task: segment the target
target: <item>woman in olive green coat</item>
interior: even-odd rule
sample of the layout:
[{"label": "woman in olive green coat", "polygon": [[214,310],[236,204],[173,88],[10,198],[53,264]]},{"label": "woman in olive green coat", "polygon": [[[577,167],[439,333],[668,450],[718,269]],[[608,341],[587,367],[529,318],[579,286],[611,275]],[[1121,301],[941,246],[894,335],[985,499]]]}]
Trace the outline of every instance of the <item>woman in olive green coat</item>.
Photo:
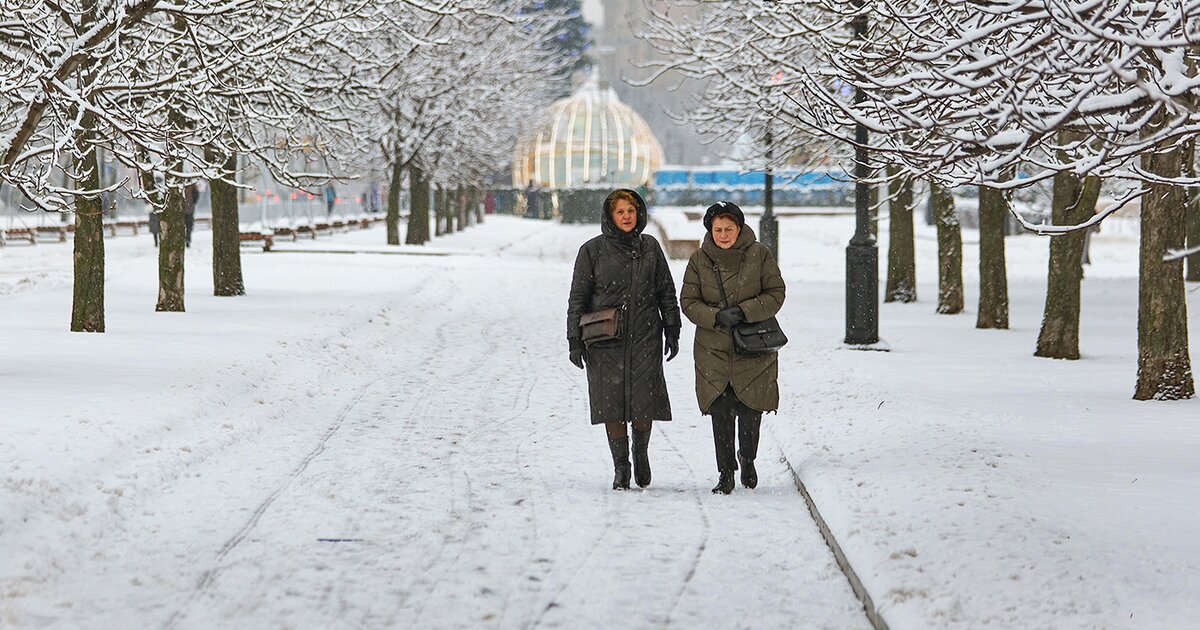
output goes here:
[{"label": "woman in olive green coat", "polygon": [[[746,488],[753,488],[758,484],[754,461],[757,451],[762,413],[778,409],[777,355],[773,353],[749,356],[737,355],[733,349],[731,328],[739,323],[764,321],[777,314],[785,299],[785,285],[777,264],[769,249],[757,241],[740,208],[728,201],[709,206],[704,218],[707,233],[701,246],[689,260],[680,297],[681,308],[686,317],[697,326],[694,348],[697,399],[703,415],[711,415],[719,481],[713,492],[729,494],[734,486],[733,473],[741,462],[741,481]],[[723,303],[717,277],[723,283],[729,304]],[[735,432],[739,446],[735,451]]]}]

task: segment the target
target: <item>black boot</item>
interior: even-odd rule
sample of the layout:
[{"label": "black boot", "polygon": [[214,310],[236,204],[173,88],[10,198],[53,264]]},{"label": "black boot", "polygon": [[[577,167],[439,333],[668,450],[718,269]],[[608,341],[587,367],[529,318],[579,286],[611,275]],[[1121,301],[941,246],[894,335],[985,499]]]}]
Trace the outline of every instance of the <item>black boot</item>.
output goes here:
[{"label": "black boot", "polygon": [[632,435],[632,446],[634,478],[638,486],[642,488],[647,487],[651,482],[651,470],[648,458],[648,444],[650,440],[651,432],[648,430],[644,432],[633,430]]},{"label": "black boot", "polygon": [[741,482],[744,487],[748,489],[752,489],[756,488],[758,481],[757,472],[754,464],[754,460],[750,459],[745,459],[743,455],[739,453],[738,457],[741,467]]},{"label": "black boot", "polygon": [[729,495],[735,487],[734,476],[734,471],[729,470],[719,472],[719,479],[717,485],[712,489],[712,493],[716,494],[719,493]]},{"label": "black boot", "polygon": [[735,417],[728,403],[728,397],[722,396],[714,405],[712,409],[712,424],[717,467],[720,475],[718,485],[712,489],[713,493],[729,494],[734,488],[734,471],[738,469],[735,446]]},{"label": "black boot", "polygon": [[627,437],[623,436],[619,438],[609,438],[610,451],[612,455],[614,467],[614,479],[612,487],[615,490],[626,490],[630,489],[631,466],[629,460],[629,445]]},{"label": "black boot", "polygon": [[757,453],[760,433],[761,419],[761,413],[753,412],[739,418],[738,427],[739,437],[738,460],[741,465],[741,481],[743,486],[749,489],[756,488],[758,481],[757,473],[754,463]]}]

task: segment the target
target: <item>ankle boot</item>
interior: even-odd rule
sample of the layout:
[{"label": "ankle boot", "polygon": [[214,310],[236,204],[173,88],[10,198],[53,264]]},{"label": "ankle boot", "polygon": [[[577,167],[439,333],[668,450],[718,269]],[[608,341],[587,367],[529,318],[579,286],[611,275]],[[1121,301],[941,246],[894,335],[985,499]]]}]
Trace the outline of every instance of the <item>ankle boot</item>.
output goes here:
[{"label": "ankle boot", "polygon": [[648,445],[651,435],[651,431],[642,432],[635,430],[632,433],[632,445],[634,478],[638,486],[643,488],[648,486],[651,482],[651,470],[648,458]]},{"label": "ankle boot", "polygon": [[750,489],[756,488],[758,480],[757,474],[753,459],[745,459],[743,455],[739,453],[738,457],[741,464],[741,482],[744,487]]},{"label": "ankle boot", "polygon": [[716,486],[712,489],[712,493],[717,494],[717,493],[729,495],[735,487],[734,476],[734,472],[730,470],[719,472],[719,480]]},{"label": "ankle boot", "polygon": [[610,451],[612,455],[614,467],[614,480],[612,486],[613,490],[625,490],[630,489],[631,466],[629,460],[629,445],[627,437],[623,436],[621,438],[609,439]]}]

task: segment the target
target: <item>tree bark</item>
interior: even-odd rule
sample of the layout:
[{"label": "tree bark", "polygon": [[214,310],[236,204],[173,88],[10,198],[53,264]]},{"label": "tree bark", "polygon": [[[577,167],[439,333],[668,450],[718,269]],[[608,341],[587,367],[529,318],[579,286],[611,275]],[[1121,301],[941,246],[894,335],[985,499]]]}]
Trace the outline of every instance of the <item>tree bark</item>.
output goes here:
[{"label": "tree bark", "polygon": [[481,225],[484,221],[484,214],[482,204],[482,200],[485,194],[476,186],[471,186],[471,205],[476,217],[476,223]]},{"label": "tree bark", "polygon": [[[1084,236],[1082,230],[1051,237],[1046,303],[1035,356],[1050,358],[1074,360],[1079,358],[1080,290]],[[1052,223],[1056,225],[1070,225],[1082,223],[1093,216],[1101,181],[1095,177],[1080,178],[1072,173],[1062,172],[1054,177],[1052,200]]]},{"label": "tree bark", "polygon": [[[1184,222],[1185,238],[1185,247],[1190,250],[1200,248],[1200,187],[1193,186],[1185,189],[1184,195],[1185,203],[1185,218]],[[1194,178],[1196,174],[1196,138],[1184,144],[1182,171],[1185,177]],[[1185,281],[1200,281],[1200,252],[1184,258],[1184,273]]]},{"label": "tree bark", "polygon": [[[1200,248],[1200,190],[1192,189],[1187,209],[1186,229],[1187,233],[1187,247],[1191,249]],[[1186,281],[1200,282],[1200,253],[1190,255],[1186,259]]]},{"label": "tree bark", "polygon": [[403,172],[403,165],[397,155],[392,162],[391,177],[388,192],[388,205],[386,217],[387,241],[388,245],[400,245],[399,227],[400,213],[400,200]]},{"label": "tree bark", "polygon": [[889,170],[889,242],[887,276],[884,301],[909,303],[917,301],[913,217],[913,180],[909,177],[899,177],[899,169],[892,167]]},{"label": "tree bark", "polygon": [[422,170],[414,164],[409,167],[410,188],[410,213],[407,227],[406,244],[423,244],[429,240],[429,221],[430,199],[429,186]]},{"label": "tree bark", "polygon": [[453,223],[453,218],[450,212],[447,190],[440,185],[435,188],[435,199],[434,204],[436,208],[436,215],[438,218],[436,230],[437,235],[451,234],[455,231]]},{"label": "tree bark", "polygon": [[465,188],[461,184],[456,187],[454,195],[455,208],[459,223],[460,230],[471,225],[471,217],[468,209]]},{"label": "tree bark", "polygon": [[979,207],[980,257],[979,261],[980,279],[980,288],[976,328],[1009,329],[1009,302],[1007,288],[1004,224],[1009,212],[1009,199],[1005,192],[994,188],[981,186],[979,190]]},{"label": "tree bark", "polygon": [[[240,232],[239,209],[236,187],[221,179],[208,179],[212,214],[213,250],[212,256],[214,289],[214,296],[238,296],[245,295],[245,291],[240,256]],[[231,154],[224,158],[223,174],[226,178],[236,177],[237,165],[237,154]],[[206,158],[210,163],[216,163],[223,156],[212,147],[207,147]]]},{"label": "tree bark", "polygon": [[[71,332],[105,332],[104,308],[105,252],[102,203],[99,196],[76,195],[74,200],[76,225],[74,237],[73,264],[74,279],[71,327]],[[80,120],[80,126],[83,131],[78,140],[78,149],[84,156],[81,166],[82,179],[77,187],[84,190],[95,190],[99,185],[99,166],[96,148],[89,143],[95,138],[95,115],[87,111]]]},{"label": "tree bark", "polygon": [[[1138,328],[1138,374],[1134,398],[1138,400],[1175,400],[1191,398],[1195,393],[1188,346],[1186,299],[1183,277],[1183,260],[1163,262],[1168,250],[1181,248],[1184,243],[1184,190],[1178,186],[1163,184],[1148,184],[1141,210]],[[1166,152],[1144,156],[1142,165],[1153,173],[1166,177],[1180,177],[1182,170],[1182,153],[1179,148]]]},{"label": "tree bark", "polygon": [[156,311],[165,312],[184,312],[184,279],[185,229],[183,213],[183,188],[181,182],[174,181],[169,184],[166,199],[166,206],[160,215],[159,278],[159,290]]},{"label": "tree bark", "polygon": [[948,189],[936,183],[931,183],[931,194],[937,231],[939,264],[939,294],[937,314],[956,314],[962,312],[964,305],[962,270],[962,248],[961,227],[956,214],[952,195]]}]

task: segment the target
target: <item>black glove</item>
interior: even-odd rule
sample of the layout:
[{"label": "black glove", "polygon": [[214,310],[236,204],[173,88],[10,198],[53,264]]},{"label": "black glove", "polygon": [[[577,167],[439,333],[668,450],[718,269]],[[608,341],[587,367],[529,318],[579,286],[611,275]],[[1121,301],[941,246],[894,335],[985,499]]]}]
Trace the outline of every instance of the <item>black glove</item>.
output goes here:
[{"label": "black glove", "polygon": [[679,351],[679,336],[680,332],[678,328],[670,328],[665,330],[664,355],[667,357],[665,361],[669,361],[676,357]]},{"label": "black glove", "polygon": [[716,323],[726,328],[731,328],[746,321],[745,315],[742,309],[738,306],[733,306],[720,310],[716,315]]},{"label": "black glove", "polygon": [[584,342],[580,339],[569,339],[569,357],[572,364],[581,369],[584,369]]}]

